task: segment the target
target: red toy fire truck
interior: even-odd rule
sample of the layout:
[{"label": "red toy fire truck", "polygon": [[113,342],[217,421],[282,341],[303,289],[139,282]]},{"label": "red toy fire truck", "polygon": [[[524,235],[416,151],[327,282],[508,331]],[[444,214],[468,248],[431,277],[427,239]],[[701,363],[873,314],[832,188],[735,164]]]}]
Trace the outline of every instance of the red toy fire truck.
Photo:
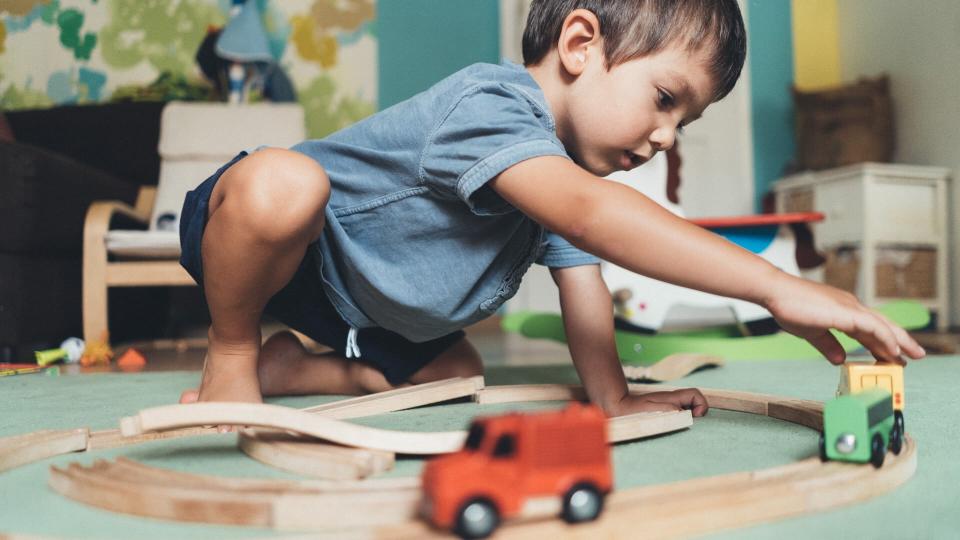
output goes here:
[{"label": "red toy fire truck", "polygon": [[573,404],[562,410],[530,414],[513,413],[501,416],[476,419],[471,426],[464,448],[457,453],[437,458],[427,464],[423,474],[424,499],[422,514],[437,527],[453,531],[463,538],[482,538],[491,534],[502,519],[526,513],[545,502],[554,504],[554,508],[562,506],[561,516],[571,524],[596,519],[603,507],[604,497],[612,490],[613,479],[606,419],[601,410],[594,406]]}]

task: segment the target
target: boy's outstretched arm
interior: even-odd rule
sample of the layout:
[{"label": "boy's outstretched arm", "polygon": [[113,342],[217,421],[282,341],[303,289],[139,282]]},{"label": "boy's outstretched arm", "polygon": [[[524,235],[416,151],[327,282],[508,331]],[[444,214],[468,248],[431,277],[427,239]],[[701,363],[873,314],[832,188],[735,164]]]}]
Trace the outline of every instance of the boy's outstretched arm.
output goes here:
[{"label": "boy's outstretched arm", "polygon": [[924,351],[906,332],[879,314],[861,305],[853,295],[828,286],[814,283],[786,274],[762,259],[714,234],[670,213],[640,193],[626,186],[597,177],[565,158],[546,156],[520,162],[501,173],[490,185],[506,200],[548,229],[562,236],[579,248],[633,271],[682,286],[754,302],[768,309],[786,330],[808,340],[833,364],[844,362],[845,352],[828,330],[837,329],[857,339],[880,361],[902,363],[901,354],[917,359],[924,356]]},{"label": "boy's outstretched arm", "polygon": [[689,408],[695,416],[703,416],[708,410],[707,401],[697,389],[687,389],[670,392],[659,392],[638,396],[630,395],[617,352],[614,338],[613,305],[608,289],[601,276],[599,265],[585,265],[559,269],[551,269],[551,274],[559,290],[562,314],[570,352],[576,369],[591,402],[601,407],[609,417],[639,412],[672,411]]}]

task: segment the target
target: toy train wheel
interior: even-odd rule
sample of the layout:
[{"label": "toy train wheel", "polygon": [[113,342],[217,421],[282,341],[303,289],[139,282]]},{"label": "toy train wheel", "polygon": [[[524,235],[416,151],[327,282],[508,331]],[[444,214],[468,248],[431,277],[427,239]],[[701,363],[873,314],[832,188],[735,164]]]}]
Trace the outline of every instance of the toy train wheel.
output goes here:
[{"label": "toy train wheel", "polygon": [[903,412],[897,409],[894,413],[895,424],[899,426],[901,435],[905,433],[905,422]]},{"label": "toy train wheel", "polygon": [[563,508],[562,515],[563,519],[569,523],[577,523],[591,521],[597,518],[603,509],[604,497],[600,492],[593,484],[584,482],[574,485],[565,495],[563,499]]},{"label": "toy train wheel", "polygon": [[478,497],[467,501],[458,512],[456,524],[454,531],[459,537],[466,539],[474,539],[485,538],[491,535],[499,525],[500,519],[499,513],[495,505],[486,498]]},{"label": "toy train wheel", "polygon": [[890,448],[894,455],[899,455],[902,449],[903,441],[903,433],[901,430],[900,425],[895,422],[890,435]]},{"label": "toy train wheel", "polygon": [[826,462],[828,458],[827,457],[825,438],[825,433],[821,431],[819,438],[819,457],[822,462]]},{"label": "toy train wheel", "polygon": [[884,461],[886,450],[884,446],[882,437],[879,433],[875,433],[871,441],[871,450],[870,463],[876,468],[880,468]]}]

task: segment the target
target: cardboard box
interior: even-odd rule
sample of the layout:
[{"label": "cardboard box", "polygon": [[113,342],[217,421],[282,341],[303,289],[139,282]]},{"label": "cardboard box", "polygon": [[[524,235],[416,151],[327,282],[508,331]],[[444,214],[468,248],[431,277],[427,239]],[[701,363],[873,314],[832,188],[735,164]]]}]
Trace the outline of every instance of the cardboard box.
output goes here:
[{"label": "cardboard box", "polygon": [[[908,248],[883,248],[878,250],[875,272],[875,295],[882,298],[905,298],[932,299],[937,297],[936,282],[936,251],[931,248]],[[859,247],[839,247],[827,251],[824,273],[824,282],[857,295],[859,284],[860,260]]]},{"label": "cardboard box", "polygon": [[834,89],[809,92],[793,89],[797,151],[795,166],[799,170],[822,170],[862,162],[889,162],[893,159],[895,137],[888,77],[884,75],[874,79],[862,79],[855,83]]}]

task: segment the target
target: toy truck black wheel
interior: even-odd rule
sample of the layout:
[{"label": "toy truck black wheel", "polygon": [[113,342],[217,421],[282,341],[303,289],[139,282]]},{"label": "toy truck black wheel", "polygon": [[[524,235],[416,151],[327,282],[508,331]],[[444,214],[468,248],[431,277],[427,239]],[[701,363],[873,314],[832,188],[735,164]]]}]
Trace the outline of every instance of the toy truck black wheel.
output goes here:
[{"label": "toy truck black wheel", "polygon": [[894,455],[899,455],[902,449],[903,439],[903,433],[901,430],[900,425],[895,422],[890,434],[890,448]]},{"label": "toy truck black wheel", "polygon": [[491,535],[499,525],[500,519],[499,513],[495,505],[486,498],[479,497],[468,500],[458,511],[454,533],[465,539],[474,539],[485,538]]},{"label": "toy truck black wheel", "polygon": [[903,412],[897,409],[894,413],[895,424],[899,426],[901,435],[905,434],[905,422]]},{"label": "toy truck black wheel", "polygon": [[821,432],[819,436],[819,441],[818,445],[819,449],[819,457],[822,462],[826,462],[828,458],[827,457],[826,449],[825,436],[824,432]]},{"label": "toy truck black wheel", "polygon": [[870,462],[875,468],[879,468],[883,465],[886,449],[883,444],[883,439],[879,433],[875,433],[871,441],[871,453]]},{"label": "toy truck black wheel", "polygon": [[590,483],[580,483],[575,485],[564,495],[562,516],[564,520],[570,523],[577,523],[591,521],[597,518],[603,509],[604,497],[596,487]]}]

